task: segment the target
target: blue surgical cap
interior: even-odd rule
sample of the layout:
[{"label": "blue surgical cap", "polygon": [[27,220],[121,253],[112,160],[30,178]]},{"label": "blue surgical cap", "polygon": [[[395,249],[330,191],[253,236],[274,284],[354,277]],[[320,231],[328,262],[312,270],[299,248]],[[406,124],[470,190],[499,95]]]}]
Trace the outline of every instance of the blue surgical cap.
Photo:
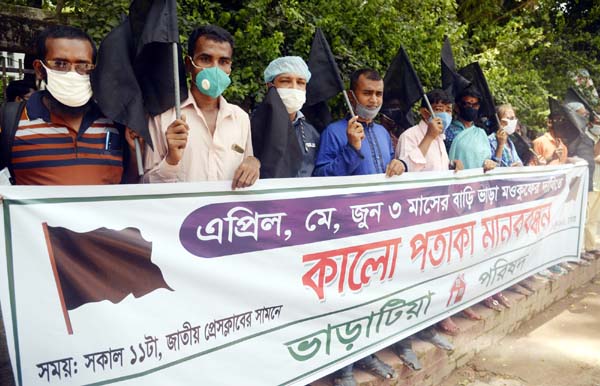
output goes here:
[{"label": "blue surgical cap", "polygon": [[288,56],[284,57],[281,57],[274,60],[268,65],[264,72],[264,79],[265,83],[272,82],[278,75],[285,73],[291,73],[305,78],[307,82],[311,79],[311,74],[306,63],[301,57],[295,56]]}]

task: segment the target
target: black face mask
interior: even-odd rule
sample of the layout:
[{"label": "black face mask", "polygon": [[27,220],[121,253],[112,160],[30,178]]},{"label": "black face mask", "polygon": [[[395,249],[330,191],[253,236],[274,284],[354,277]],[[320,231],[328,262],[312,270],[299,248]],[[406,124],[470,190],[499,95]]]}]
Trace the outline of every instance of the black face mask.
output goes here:
[{"label": "black face mask", "polygon": [[470,122],[474,121],[477,118],[479,110],[477,107],[477,109],[472,107],[465,107],[461,106],[460,109],[459,113],[459,117],[465,121]]},{"label": "black face mask", "polygon": [[402,119],[403,112],[400,109],[396,108],[391,108],[387,109],[383,109],[381,110],[381,114],[385,115],[396,123],[396,125],[399,125]]}]

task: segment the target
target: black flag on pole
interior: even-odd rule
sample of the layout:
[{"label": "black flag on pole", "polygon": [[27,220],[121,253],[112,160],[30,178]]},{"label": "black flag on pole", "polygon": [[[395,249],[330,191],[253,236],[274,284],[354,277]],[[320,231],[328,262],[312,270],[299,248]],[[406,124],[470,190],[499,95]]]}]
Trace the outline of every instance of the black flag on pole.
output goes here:
[{"label": "black flag on pole", "polygon": [[548,97],[552,120],[552,126],[554,131],[558,137],[568,144],[571,143],[577,139],[582,132],[579,128],[582,124],[581,120],[584,120],[577,113],[571,112],[571,110],[563,105],[557,100],[551,97]]},{"label": "black flag on pole", "polygon": [[415,124],[413,115],[411,110],[414,103],[423,97],[424,91],[419,78],[414,69],[406,52],[402,46],[388,68],[384,78],[384,89],[383,108],[398,108],[401,113],[396,123],[400,129],[407,129]]},{"label": "black flag on pole", "polygon": [[[487,118],[488,124],[486,128],[489,134],[496,131],[498,127],[498,123],[495,117],[496,115],[494,100],[487,83],[486,79],[478,62],[474,62],[459,70],[459,74],[471,82],[470,86],[476,89],[482,95],[482,100],[480,101],[479,116]],[[457,91],[459,94],[465,89],[461,89]]]},{"label": "black flag on pole", "polygon": [[[179,43],[179,35],[177,19],[177,9],[175,0],[135,0],[130,4],[129,19],[134,40],[135,52],[134,69],[143,94],[145,106],[151,115],[157,115],[162,113],[175,105],[175,100],[173,76],[173,52],[172,43]],[[180,96],[182,101],[187,98],[187,91],[184,65],[180,54],[178,56]]]},{"label": "black flag on pole", "polygon": [[533,159],[534,155],[532,151],[532,145],[530,140],[526,137],[516,132],[515,132],[509,136],[512,141],[514,145],[518,155],[524,165],[528,165],[531,160]]},{"label": "black flag on pole", "polygon": [[302,152],[288,113],[275,87],[271,87],[262,103],[256,109],[251,116],[251,126],[254,155],[261,161],[261,178],[282,178],[295,177],[301,165],[302,159]]},{"label": "black flag on pole", "polygon": [[321,29],[317,27],[313,40],[309,56],[308,65],[311,74],[311,79],[307,86],[306,102],[302,110],[306,117],[307,121],[314,125],[321,132],[332,120],[327,101],[335,96],[344,90],[344,83],[341,77],[339,69],[329,45]]},{"label": "black flag on pole", "polygon": [[125,20],[108,34],[103,40],[100,46],[97,59],[96,68],[91,75],[91,80],[95,98],[104,115],[108,118],[130,128],[142,136],[147,143],[152,146],[151,139],[148,130],[148,119],[141,90],[132,65],[133,41],[128,21]]},{"label": "black flag on pole", "polygon": [[[152,148],[152,143],[148,128],[148,114],[155,116],[175,106],[173,72],[172,43],[178,41],[176,10],[175,0],[134,0],[130,7],[130,15],[104,38],[98,52],[97,67],[92,73],[91,79],[95,98],[104,115],[108,118],[129,127],[140,135]],[[181,57],[178,61],[179,73],[179,84],[181,100],[187,99],[187,88],[185,82],[185,70]]]},{"label": "black flag on pole", "polygon": [[565,103],[578,102],[584,105],[584,106],[588,111],[591,114],[595,114],[597,115],[592,106],[583,96],[580,92],[575,89],[571,87],[569,87],[565,96],[564,101]]},{"label": "black flag on pole", "polygon": [[465,89],[472,83],[467,79],[455,71],[456,67],[450,42],[446,36],[441,51],[441,64],[442,86],[443,90],[454,99],[460,91]]}]

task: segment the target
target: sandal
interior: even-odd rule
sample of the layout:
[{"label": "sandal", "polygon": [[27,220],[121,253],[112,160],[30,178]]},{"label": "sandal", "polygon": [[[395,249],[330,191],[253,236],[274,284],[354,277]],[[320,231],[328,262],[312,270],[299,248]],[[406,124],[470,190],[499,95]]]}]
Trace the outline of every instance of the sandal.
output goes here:
[{"label": "sandal", "polygon": [[391,348],[394,353],[400,358],[407,367],[414,371],[418,371],[422,369],[422,366],[416,354],[412,349],[412,344],[409,339],[405,339],[392,345]]},{"label": "sandal", "polygon": [[334,386],[358,386],[357,382],[353,375],[352,364],[343,368],[334,374],[333,383]]},{"label": "sandal", "polygon": [[571,272],[575,270],[575,266],[574,268],[571,264],[564,262],[559,264],[561,268],[562,268],[568,272]]},{"label": "sandal", "polygon": [[503,306],[507,308],[509,308],[511,307],[511,303],[509,299],[501,292],[498,293],[492,296],[496,301],[497,301]]},{"label": "sandal", "polygon": [[447,351],[453,351],[454,347],[445,337],[438,333],[432,328],[428,328],[417,333],[417,337]]},{"label": "sandal", "polygon": [[449,335],[454,336],[458,335],[460,331],[460,329],[454,322],[451,317],[448,317],[437,324],[438,329],[445,333]]},{"label": "sandal", "polygon": [[586,266],[591,266],[591,263],[589,261],[582,259],[572,263],[581,266],[588,267]]},{"label": "sandal", "polygon": [[548,268],[548,269],[552,274],[556,274],[558,276],[562,276],[567,274],[568,272],[558,264],[555,265]]},{"label": "sandal", "polygon": [[511,291],[525,296],[529,296],[534,292],[519,284],[516,284],[508,288]]},{"label": "sandal", "polygon": [[468,319],[477,321],[482,320],[482,317],[478,314],[470,307],[468,307],[462,311],[463,313]]},{"label": "sandal", "polygon": [[544,279],[552,280],[556,280],[556,279],[553,274],[548,268],[537,273],[538,276]]},{"label": "sandal", "polygon": [[384,362],[379,359],[376,355],[370,355],[356,362],[355,361],[355,366],[360,369],[367,371],[375,375],[384,379],[388,379],[395,378],[396,374],[393,368]]},{"label": "sandal", "polygon": [[599,258],[600,256],[600,250],[598,249],[593,249],[595,250],[586,251],[589,253],[595,257],[595,258]]},{"label": "sandal", "polygon": [[533,294],[536,290],[532,284],[529,280],[533,280],[531,279],[532,278],[523,280],[517,284],[519,285],[527,290],[532,292]]},{"label": "sandal", "polygon": [[592,261],[596,259],[596,255],[594,253],[588,252],[584,252],[580,254],[581,259],[589,261]]},{"label": "sandal", "polygon": [[499,302],[492,297],[487,297],[489,298],[484,299],[482,303],[487,307],[495,311],[500,312],[503,310],[503,309]]}]

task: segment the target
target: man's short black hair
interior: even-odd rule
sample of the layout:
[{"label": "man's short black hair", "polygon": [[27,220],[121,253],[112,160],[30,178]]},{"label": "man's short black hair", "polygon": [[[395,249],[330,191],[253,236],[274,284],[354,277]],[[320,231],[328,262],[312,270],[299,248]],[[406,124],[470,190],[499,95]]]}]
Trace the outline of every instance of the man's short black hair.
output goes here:
[{"label": "man's short black hair", "polygon": [[381,76],[376,70],[368,68],[364,68],[355,71],[351,74],[350,81],[350,90],[355,91],[357,86],[358,80],[361,75],[364,75],[366,79],[377,81],[382,80]]},{"label": "man's short black hair", "polygon": [[32,84],[24,80],[16,80],[10,82],[7,87],[5,93],[6,91],[6,97],[8,102],[12,102],[16,101],[16,98],[19,97],[24,100],[24,96],[29,93],[33,89],[35,89]]},{"label": "man's short black hair", "polygon": [[47,54],[46,39],[58,39],[62,38],[66,39],[85,40],[91,44],[92,48],[92,62],[95,63],[97,51],[95,43],[87,33],[80,29],[71,26],[58,25],[54,26],[50,26],[41,32],[37,39],[36,46],[36,52],[38,60],[44,60]]},{"label": "man's short black hair", "polygon": [[[435,89],[426,94],[426,95],[431,105],[439,103],[452,105],[453,103],[452,98],[443,90],[439,89]],[[428,108],[425,98],[422,98],[421,103],[421,107]]]},{"label": "man's short black hair", "polygon": [[477,98],[481,103],[482,97],[482,96],[476,88],[472,87],[467,87],[467,88],[461,91],[456,98],[456,103],[460,105],[460,103],[464,97],[472,97]]},{"label": "man's short black hair", "polygon": [[234,45],[234,40],[232,36],[229,32],[222,28],[218,26],[214,25],[207,25],[196,28],[189,36],[188,43],[188,55],[193,58],[196,42],[200,37],[205,36],[209,39],[218,42],[225,42],[229,43],[231,47],[233,53]]}]

